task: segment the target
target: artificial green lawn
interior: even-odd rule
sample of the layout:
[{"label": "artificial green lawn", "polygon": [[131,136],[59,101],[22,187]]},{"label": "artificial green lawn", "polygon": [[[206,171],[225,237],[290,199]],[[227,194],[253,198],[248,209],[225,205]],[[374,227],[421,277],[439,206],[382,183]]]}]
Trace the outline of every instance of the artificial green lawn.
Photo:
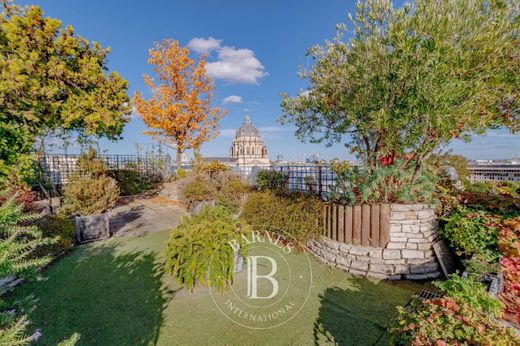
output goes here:
[{"label": "artificial green lawn", "polygon": [[[313,285],[309,299],[300,313],[283,326],[266,330],[257,330],[241,328],[222,316],[214,304],[207,288],[201,287],[190,293],[185,290],[163,271],[163,252],[168,235],[167,230],[146,236],[118,238],[77,248],[72,254],[60,260],[43,273],[44,279],[29,283],[17,288],[10,299],[19,299],[31,294],[38,298],[37,307],[30,315],[33,329],[40,328],[42,335],[37,345],[52,345],[78,331],[81,335],[80,345],[196,345],[320,345],[324,344],[357,345],[387,344],[385,328],[395,313],[395,306],[405,304],[421,285],[408,282],[389,283],[355,277],[312,260],[313,274]],[[304,254],[297,254],[294,261],[308,265]],[[245,278],[239,275],[237,282]]]}]

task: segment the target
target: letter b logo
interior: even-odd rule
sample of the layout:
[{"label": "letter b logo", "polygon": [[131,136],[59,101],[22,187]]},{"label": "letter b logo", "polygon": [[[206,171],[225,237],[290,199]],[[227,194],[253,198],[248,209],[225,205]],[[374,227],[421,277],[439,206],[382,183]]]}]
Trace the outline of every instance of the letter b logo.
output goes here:
[{"label": "letter b logo", "polygon": [[[273,277],[277,271],[277,265],[276,261],[272,258],[267,256],[247,256],[247,297],[254,299],[269,299],[275,296],[278,292],[279,285],[277,280]],[[267,296],[258,296],[258,279],[265,279],[271,282],[272,288],[271,294]],[[258,259],[262,258],[268,260],[271,264],[271,271],[266,275],[258,275]]]}]

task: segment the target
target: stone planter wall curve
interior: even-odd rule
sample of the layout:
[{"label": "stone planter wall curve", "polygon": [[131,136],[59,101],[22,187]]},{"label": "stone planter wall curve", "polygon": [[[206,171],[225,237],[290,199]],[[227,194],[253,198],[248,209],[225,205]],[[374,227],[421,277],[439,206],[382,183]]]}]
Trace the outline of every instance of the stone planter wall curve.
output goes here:
[{"label": "stone planter wall curve", "polygon": [[440,277],[441,273],[438,261],[433,250],[433,244],[437,238],[438,222],[433,208],[423,204],[391,204],[389,215],[390,226],[389,233],[389,240],[384,247],[378,247],[359,245],[331,239],[325,236],[308,242],[308,248],[318,259],[330,265],[353,274],[383,279],[398,280],[402,279],[417,280],[430,279]]}]

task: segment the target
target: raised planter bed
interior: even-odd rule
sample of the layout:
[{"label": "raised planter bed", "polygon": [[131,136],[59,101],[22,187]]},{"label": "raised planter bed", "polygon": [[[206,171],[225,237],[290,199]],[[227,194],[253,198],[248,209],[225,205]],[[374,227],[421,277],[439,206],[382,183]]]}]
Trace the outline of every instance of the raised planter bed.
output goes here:
[{"label": "raised planter bed", "polygon": [[109,214],[108,212],[100,214],[85,216],[75,216],[76,230],[76,239],[79,244],[86,243],[99,240],[106,239],[110,237],[109,219]]},{"label": "raised planter bed", "polygon": [[433,244],[437,236],[438,223],[433,208],[423,204],[412,204],[408,205],[396,204],[367,204],[360,206],[348,206],[337,204],[326,204],[323,211],[323,235],[318,239],[309,241],[308,246],[318,259],[331,265],[354,274],[379,278],[397,280],[401,279],[420,280],[436,278],[441,275],[438,261],[433,250]]}]

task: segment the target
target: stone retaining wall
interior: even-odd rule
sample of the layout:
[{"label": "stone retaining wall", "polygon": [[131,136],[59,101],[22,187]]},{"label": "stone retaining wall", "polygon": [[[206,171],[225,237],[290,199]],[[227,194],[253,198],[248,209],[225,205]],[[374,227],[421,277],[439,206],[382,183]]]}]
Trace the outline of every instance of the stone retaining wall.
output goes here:
[{"label": "stone retaining wall", "polygon": [[441,275],[439,265],[433,250],[433,242],[436,240],[438,225],[434,209],[422,204],[392,204],[390,210],[390,242],[383,248],[363,246],[339,242],[323,237],[317,240],[309,241],[308,246],[311,252],[320,260],[328,264],[349,272],[353,274],[385,279],[397,280],[402,279],[418,280],[436,278]]}]

